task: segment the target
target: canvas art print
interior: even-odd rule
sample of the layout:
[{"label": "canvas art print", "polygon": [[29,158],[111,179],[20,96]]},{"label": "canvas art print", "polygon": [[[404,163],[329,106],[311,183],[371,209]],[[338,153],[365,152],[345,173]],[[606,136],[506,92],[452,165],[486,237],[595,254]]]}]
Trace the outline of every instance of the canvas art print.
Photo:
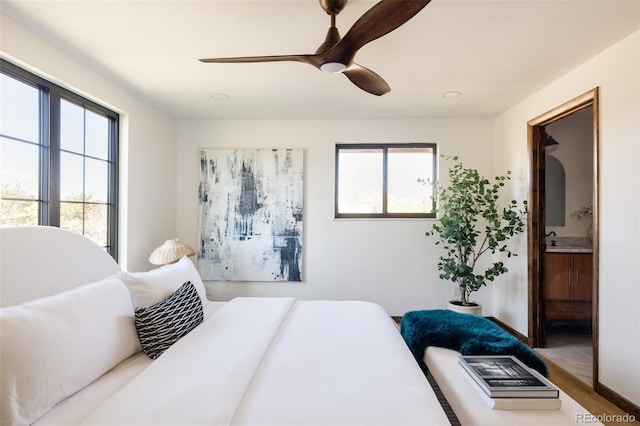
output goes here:
[{"label": "canvas art print", "polygon": [[199,197],[201,218],[198,268],[203,280],[242,281],[301,281],[303,196],[303,151],[294,149],[201,149],[200,154],[200,172]]}]

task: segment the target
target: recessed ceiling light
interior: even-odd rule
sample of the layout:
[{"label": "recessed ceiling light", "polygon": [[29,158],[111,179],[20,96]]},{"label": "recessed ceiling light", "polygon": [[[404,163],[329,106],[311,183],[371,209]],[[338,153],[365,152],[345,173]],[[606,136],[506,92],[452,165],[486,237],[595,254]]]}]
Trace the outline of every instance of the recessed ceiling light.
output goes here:
[{"label": "recessed ceiling light", "polygon": [[458,91],[447,91],[442,94],[442,97],[448,99],[456,98],[460,96],[462,92]]},{"label": "recessed ceiling light", "polygon": [[230,97],[226,94],[220,93],[217,93],[210,95],[210,98],[214,100],[221,101],[230,99],[228,98]]}]

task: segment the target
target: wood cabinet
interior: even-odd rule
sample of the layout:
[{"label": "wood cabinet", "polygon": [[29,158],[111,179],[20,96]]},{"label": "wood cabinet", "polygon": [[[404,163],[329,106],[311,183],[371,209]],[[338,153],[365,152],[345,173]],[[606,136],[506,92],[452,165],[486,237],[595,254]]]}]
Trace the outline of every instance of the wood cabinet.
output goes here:
[{"label": "wood cabinet", "polygon": [[545,304],[545,318],[550,319],[572,319],[589,320],[592,316],[593,268],[593,255],[586,253],[548,253],[544,254],[544,272],[543,293]]}]

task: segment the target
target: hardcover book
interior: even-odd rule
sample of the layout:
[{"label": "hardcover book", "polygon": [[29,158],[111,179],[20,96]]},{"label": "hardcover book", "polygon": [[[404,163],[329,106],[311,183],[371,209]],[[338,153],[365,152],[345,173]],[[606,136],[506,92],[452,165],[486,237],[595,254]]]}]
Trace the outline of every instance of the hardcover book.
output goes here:
[{"label": "hardcover book", "polygon": [[561,406],[561,399],[559,398],[491,398],[482,390],[478,384],[470,375],[465,372],[464,374],[470,385],[476,389],[477,393],[487,405],[490,408],[494,410],[546,410],[559,409]]},{"label": "hardcover book", "polygon": [[513,356],[461,356],[459,358],[459,363],[485,393],[491,398],[559,398],[559,392],[557,388],[536,371],[529,368]]}]

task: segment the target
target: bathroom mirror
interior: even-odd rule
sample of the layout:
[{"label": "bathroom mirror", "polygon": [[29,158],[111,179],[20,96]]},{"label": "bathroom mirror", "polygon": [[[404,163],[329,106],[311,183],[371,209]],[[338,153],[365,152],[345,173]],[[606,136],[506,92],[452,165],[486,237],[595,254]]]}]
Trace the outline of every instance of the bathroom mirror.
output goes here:
[{"label": "bathroom mirror", "polygon": [[546,207],[545,226],[565,226],[565,173],[564,168],[560,161],[552,155],[546,154],[545,157],[545,203]]}]

